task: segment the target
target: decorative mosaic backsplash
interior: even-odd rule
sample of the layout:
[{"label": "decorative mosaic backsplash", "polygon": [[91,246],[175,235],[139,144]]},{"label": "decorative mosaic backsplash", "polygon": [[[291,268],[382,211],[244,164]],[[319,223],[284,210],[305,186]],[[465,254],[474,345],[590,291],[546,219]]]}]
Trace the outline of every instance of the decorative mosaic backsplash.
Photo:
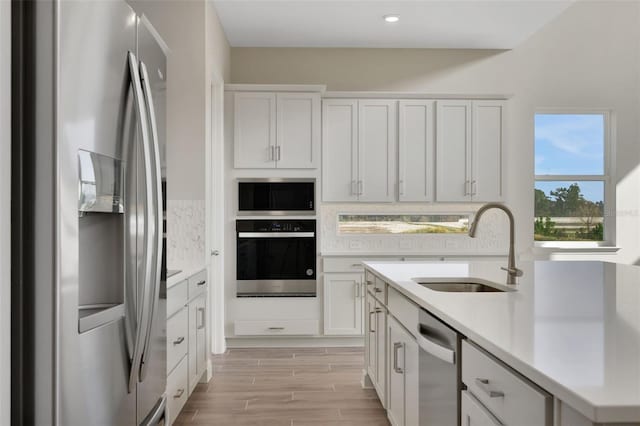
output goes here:
[{"label": "decorative mosaic backsplash", "polygon": [[406,204],[380,204],[370,205],[340,204],[324,204],[320,206],[320,245],[322,254],[351,252],[376,253],[395,253],[437,255],[447,254],[452,255],[462,254],[485,255],[506,255],[508,248],[508,220],[502,211],[489,211],[483,216],[478,228],[477,238],[471,238],[464,234],[398,234],[394,235],[384,234],[338,234],[338,214],[343,213],[377,214],[392,213],[414,214],[443,213],[457,214],[474,212],[479,206],[465,205]]},{"label": "decorative mosaic backsplash", "polygon": [[168,269],[183,269],[204,264],[205,256],[205,200],[167,200],[167,265]]}]

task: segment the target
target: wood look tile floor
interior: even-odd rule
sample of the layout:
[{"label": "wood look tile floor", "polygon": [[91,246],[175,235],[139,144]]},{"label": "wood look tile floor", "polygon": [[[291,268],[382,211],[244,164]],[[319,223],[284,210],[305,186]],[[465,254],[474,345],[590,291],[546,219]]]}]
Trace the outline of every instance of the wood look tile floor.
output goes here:
[{"label": "wood look tile floor", "polygon": [[238,348],[213,358],[214,374],[209,384],[198,385],[176,421],[175,425],[299,426],[388,426],[389,422],[374,390],[361,388],[360,383],[364,359],[363,348],[264,348],[252,349]]}]

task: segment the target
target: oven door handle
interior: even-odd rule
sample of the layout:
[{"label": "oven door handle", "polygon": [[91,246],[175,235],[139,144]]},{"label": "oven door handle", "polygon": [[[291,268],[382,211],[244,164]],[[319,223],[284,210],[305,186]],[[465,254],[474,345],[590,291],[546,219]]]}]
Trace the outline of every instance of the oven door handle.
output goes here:
[{"label": "oven door handle", "polygon": [[315,232],[238,232],[238,238],[311,238],[315,237]]}]

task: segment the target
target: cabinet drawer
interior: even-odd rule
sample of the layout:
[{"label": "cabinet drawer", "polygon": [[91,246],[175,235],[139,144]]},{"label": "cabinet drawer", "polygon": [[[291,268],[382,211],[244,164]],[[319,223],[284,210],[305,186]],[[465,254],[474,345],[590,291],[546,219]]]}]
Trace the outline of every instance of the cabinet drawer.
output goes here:
[{"label": "cabinet drawer", "polygon": [[365,284],[368,291],[372,293],[374,297],[385,305],[387,301],[387,285],[383,280],[379,278],[369,271],[365,271]]},{"label": "cabinet drawer", "polygon": [[407,330],[415,336],[418,332],[419,316],[419,307],[399,292],[390,286],[388,289],[388,301],[387,306],[389,313],[395,317]]},{"label": "cabinet drawer", "polygon": [[462,341],[462,382],[467,385],[469,391],[494,415],[504,424],[528,426],[546,426],[551,424],[552,397],[543,390],[533,383],[522,377],[468,341]]},{"label": "cabinet drawer", "polygon": [[501,426],[501,423],[490,413],[486,409],[481,403],[476,400],[476,398],[467,391],[462,391],[461,396],[461,424],[468,426]]},{"label": "cabinet drawer", "polygon": [[188,279],[188,283],[189,288],[188,292],[188,296],[190,299],[207,289],[207,273],[206,269],[192,276]]},{"label": "cabinet drawer", "polygon": [[176,368],[171,372],[167,378],[167,407],[169,418],[168,424],[171,425],[175,421],[186,402],[189,396],[188,389],[188,368],[187,357],[183,357]]},{"label": "cabinet drawer", "polygon": [[182,308],[184,307],[187,302],[188,298],[188,282],[189,281],[185,280],[167,289],[167,317],[169,318]]},{"label": "cabinet drawer", "polygon": [[188,309],[184,306],[183,309],[167,320],[167,371],[172,371],[181,358],[187,354],[188,346]]},{"label": "cabinet drawer", "polygon": [[263,321],[235,321],[235,335],[317,335],[319,332],[319,320],[265,320]]}]

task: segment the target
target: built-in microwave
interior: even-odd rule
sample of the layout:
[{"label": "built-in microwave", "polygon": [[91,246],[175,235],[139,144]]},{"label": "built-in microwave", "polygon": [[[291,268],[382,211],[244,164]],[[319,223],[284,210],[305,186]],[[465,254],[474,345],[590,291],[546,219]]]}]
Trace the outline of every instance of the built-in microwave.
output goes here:
[{"label": "built-in microwave", "polygon": [[315,179],[309,178],[292,179],[274,178],[265,178],[261,179],[238,179],[238,214],[273,215],[298,215],[315,214]]}]

